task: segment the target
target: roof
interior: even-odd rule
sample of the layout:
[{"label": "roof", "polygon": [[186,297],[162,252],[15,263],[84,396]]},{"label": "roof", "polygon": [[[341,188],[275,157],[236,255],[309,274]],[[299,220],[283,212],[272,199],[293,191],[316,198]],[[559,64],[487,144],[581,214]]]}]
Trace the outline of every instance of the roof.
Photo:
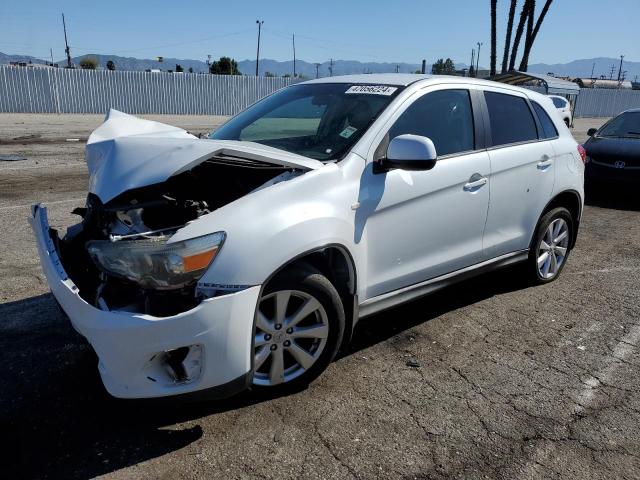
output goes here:
[{"label": "roof", "polygon": [[[432,83],[442,83],[444,79],[448,83],[458,83],[482,85],[489,86],[496,84],[490,80],[477,78],[446,75],[413,74],[403,73],[381,73],[379,74],[365,74],[349,75],[326,77],[310,80],[296,84],[338,83],[353,84],[387,85],[394,86],[407,86],[417,82]],[[514,88],[520,88],[514,85]]]},{"label": "roof", "polygon": [[406,86],[420,80],[432,79],[434,75],[420,74],[384,73],[379,74],[361,74],[349,75],[326,77],[310,80],[302,83],[343,83],[366,84],[378,84],[385,85]]},{"label": "roof", "polygon": [[569,81],[546,75],[528,72],[512,71],[507,73],[494,75],[489,79],[498,82],[513,85],[521,85],[536,81],[542,84],[548,94],[578,95],[580,92],[580,86],[575,83]]}]

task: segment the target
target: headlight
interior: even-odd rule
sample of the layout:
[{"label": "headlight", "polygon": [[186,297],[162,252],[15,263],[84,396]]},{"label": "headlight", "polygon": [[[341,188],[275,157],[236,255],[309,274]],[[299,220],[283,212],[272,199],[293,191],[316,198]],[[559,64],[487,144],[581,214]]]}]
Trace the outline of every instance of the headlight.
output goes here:
[{"label": "headlight", "polygon": [[114,242],[107,240],[95,240],[87,243],[87,251],[98,268],[106,273],[135,282],[144,288],[165,290],[179,288],[199,279],[215,257],[224,242],[225,232],[217,232],[200,237],[173,243],[166,243],[170,236],[163,236],[138,240],[122,240]]}]

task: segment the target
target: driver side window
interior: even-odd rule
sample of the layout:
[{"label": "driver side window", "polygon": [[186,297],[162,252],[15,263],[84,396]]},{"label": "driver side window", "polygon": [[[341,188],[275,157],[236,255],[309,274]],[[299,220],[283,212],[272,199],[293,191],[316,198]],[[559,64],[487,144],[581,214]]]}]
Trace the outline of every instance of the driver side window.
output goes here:
[{"label": "driver side window", "polygon": [[391,139],[404,134],[411,134],[429,137],[434,143],[438,156],[453,154],[461,152],[474,150],[475,144],[473,116],[469,91],[462,89],[450,89],[448,90],[441,90],[424,95],[413,102],[401,115],[389,131],[386,143]]}]

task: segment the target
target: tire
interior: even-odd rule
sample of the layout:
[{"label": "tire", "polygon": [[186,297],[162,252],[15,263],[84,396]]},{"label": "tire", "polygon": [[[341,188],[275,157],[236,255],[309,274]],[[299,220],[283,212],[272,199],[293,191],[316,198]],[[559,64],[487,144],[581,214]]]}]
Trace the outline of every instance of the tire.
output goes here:
[{"label": "tire", "polygon": [[570,120],[565,118],[564,121],[565,125],[566,123],[567,128],[570,128]]},{"label": "tire", "polygon": [[[254,333],[253,360],[254,370],[253,389],[273,391],[303,388],[317,378],[328,366],[335,357],[342,342],[345,325],[345,314],[340,296],[330,281],[315,269],[308,267],[289,270],[273,279],[265,288],[258,301]],[[287,307],[283,309],[278,312],[278,303]],[[277,367],[282,361],[282,369]],[[310,313],[304,314],[307,309]]]},{"label": "tire", "polygon": [[[539,221],[532,241],[526,268],[529,277],[533,284],[543,284],[551,282],[558,278],[568,259],[571,249],[571,239],[573,238],[574,226],[572,217],[569,211],[562,206],[551,210],[543,215]],[[548,255],[544,256],[545,250]]]}]

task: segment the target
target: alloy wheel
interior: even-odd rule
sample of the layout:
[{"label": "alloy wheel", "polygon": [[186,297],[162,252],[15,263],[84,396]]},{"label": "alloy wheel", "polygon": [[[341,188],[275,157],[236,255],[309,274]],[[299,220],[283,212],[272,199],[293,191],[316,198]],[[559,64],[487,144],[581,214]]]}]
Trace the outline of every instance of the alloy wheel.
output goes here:
[{"label": "alloy wheel", "polygon": [[254,343],[254,373],[253,384],[263,386],[272,386],[291,381],[301,375],[315,364],[325,347],[329,334],[329,323],[326,311],[320,302],[310,294],[297,290],[281,290],[265,295],[260,299],[256,314],[256,327]]},{"label": "alloy wheel", "polygon": [[567,255],[569,239],[569,228],[567,222],[562,218],[555,218],[548,226],[538,246],[537,259],[538,272],[541,278],[546,279],[552,279],[557,275]]}]

